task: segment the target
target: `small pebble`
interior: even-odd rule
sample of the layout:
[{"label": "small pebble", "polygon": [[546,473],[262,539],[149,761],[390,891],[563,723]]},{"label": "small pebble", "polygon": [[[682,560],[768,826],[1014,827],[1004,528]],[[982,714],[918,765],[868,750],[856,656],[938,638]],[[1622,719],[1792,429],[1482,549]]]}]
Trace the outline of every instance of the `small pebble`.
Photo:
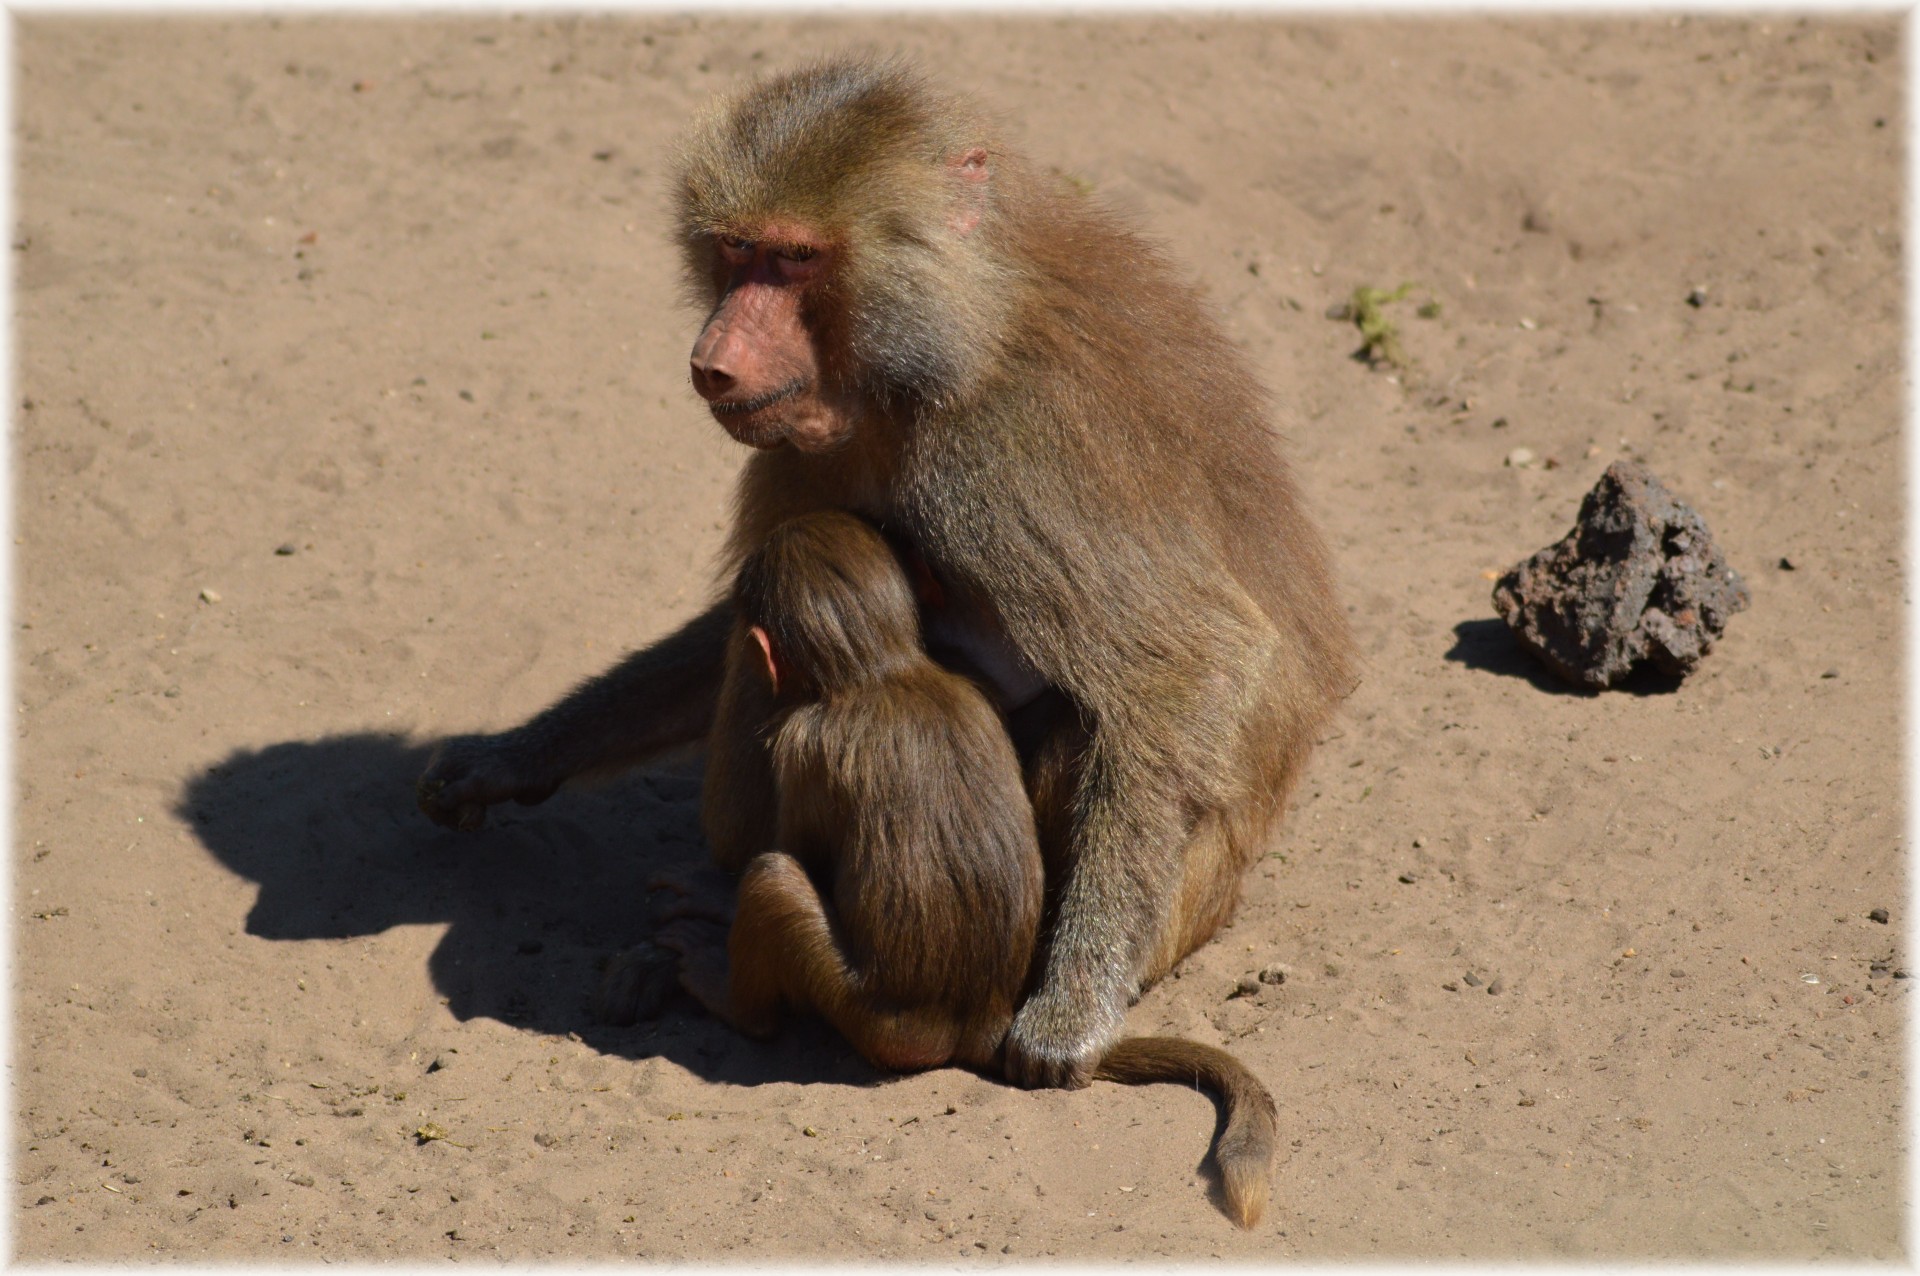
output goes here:
[{"label": "small pebble", "polygon": [[1897,980],[1904,980],[1909,978],[1909,973],[1904,969],[1895,969],[1892,974],[1892,977]]},{"label": "small pebble", "polygon": [[1280,985],[1285,983],[1288,975],[1288,969],[1283,963],[1273,963],[1262,969],[1259,973],[1258,978],[1261,983],[1272,985]]},{"label": "small pebble", "polygon": [[1798,569],[1796,565],[1788,556],[1782,556],[1778,562],[1779,569],[1785,571],[1794,571]]},{"label": "small pebble", "polygon": [[210,588],[204,588],[199,591],[199,596],[200,600],[209,604],[216,604],[221,601],[221,597],[218,592]]},{"label": "small pebble", "polygon": [[181,688],[177,685],[171,685],[164,690],[163,695],[167,698],[178,698],[181,694]]},{"label": "small pebble", "polygon": [[57,1198],[51,1195],[42,1195],[36,1202],[37,1207],[56,1202]]},{"label": "small pebble", "polygon": [[313,1176],[301,1174],[292,1176],[289,1181],[297,1185],[310,1188],[314,1186],[315,1182]]},{"label": "small pebble", "polygon": [[1462,982],[1471,987],[1479,987],[1483,985],[1483,980],[1471,971],[1462,976]]},{"label": "small pebble", "polygon": [[1458,983],[1449,981],[1442,984],[1441,987],[1445,990],[1451,992],[1458,992]]},{"label": "small pebble", "polygon": [[1705,287],[1695,286],[1688,294],[1686,298],[1686,304],[1696,309],[1704,306],[1706,302],[1708,293]]},{"label": "small pebble", "polygon": [[1247,975],[1240,978],[1235,987],[1229,995],[1229,999],[1252,995],[1258,992],[1261,986],[1260,980],[1255,975]]},{"label": "small pebble", "polygon": [[1820,677],[1823,679],[1837,679],[1840,675],[1840,671],[1836,666],[1823,671]]},{"label": "small pebble", "polygon": [[427,1067],[426,1071],[429,1075],[445,1069],[449,1066],[444,1057],[436,1056]]},{"label": "small pebble", "polygon": [[132,1070],[132,1075],[138,1078],[146,1078],[148,1075],[148,1070],[144,1067],[137,1067]]},{"label": "small pebble", "polygon": [[1890,919],[1890,915],[1887,909],[1883,908],[1874,908],[1868,915],[1870,920],[1883,925],[1888,923]]},{"label": "small pebble", "polygon": [[1426,839],[1422,836],[1415,836],[1412,840],[1411,844],[1413,848],[1418,849],[1424,848],[1426,844]]},{"label": "small pebble", "polygon": [[458,392],[458,396],[463,400],[469,403],[474,402],[474,397],[469,390],[462,389]]},{"label": "small pebble", "polygon": [[1415,875],[1410,872],[1404,872],[1398,876],[1398,881],[1403,884],[1414,884],[1417,880]]},{"label": "small pebble", "polygon": [[1675,979],[1686,978],[1686,973],[1683,969],[1677,968],[1669,970],[1669,977]]},{"label": "small pebble", "polygon": [[279,556],[293,556],[297,551],[296,546],[292,543],[284,543],[276,547],[274,553]]},{"label": "small pebble", "polygon": [[1486,990],[1489,995],[1499,995],[1503,992],[1505,987],[1503,979],[1497,977],[1488,984]]},{"label": "small pebble", "polygon": [[1507,454],[1504,462],[1506,466],[1514,468],[1525,468],[1531,466],[1535,460],[1535,455],[1532,450],[1524,447],[1514,449]]}]

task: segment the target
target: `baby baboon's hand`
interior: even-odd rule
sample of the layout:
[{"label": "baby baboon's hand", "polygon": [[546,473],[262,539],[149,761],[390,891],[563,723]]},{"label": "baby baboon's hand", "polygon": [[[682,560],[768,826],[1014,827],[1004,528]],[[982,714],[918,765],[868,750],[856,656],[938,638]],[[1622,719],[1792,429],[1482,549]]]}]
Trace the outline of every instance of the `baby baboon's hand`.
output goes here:
[{"label": "baby baboon's hand", "polygon": [[419,807],[429,818],[448,827],[470,831],[484,826],[487,806],[509,799],[532,806],[547,799],[557,789],[561,778],[543,773],[525,758],[511,733],[500,735],[476,735],[449,738],[436,748],[415,788]]},{"label": "baby baboon's hand", "polygon": [[607,962],[601,982],[593,998],[592,1010],[596,1021],[613,1026],[629,1026],[641,1020],[654,1018],[660,1013],[664,999],[674,988],[680,962],[675,953],[655,944],[644,943],[614,954]]},{"label": "baby baboon's hand", "polygon": [[704,1005],[709,1012],[725,1021],[732,1021],[729,990],[728,929],[723,925],[693,917],[683,917],[667,924],[656,936],[656,943],[680,954],[679,983],[684,989]]}]

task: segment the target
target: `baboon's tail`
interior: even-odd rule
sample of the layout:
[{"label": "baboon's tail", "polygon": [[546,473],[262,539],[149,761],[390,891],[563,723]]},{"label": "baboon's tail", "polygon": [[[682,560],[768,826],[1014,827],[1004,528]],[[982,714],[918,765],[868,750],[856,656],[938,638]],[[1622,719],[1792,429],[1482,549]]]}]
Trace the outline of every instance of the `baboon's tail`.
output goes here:
[{"label": "baboon's tail", "polygon": [[1171,1037],[1129,1037],[1116,1042],[1094,1070],[1094,1078],[1128,1084],[1171,1082],[1196,1085],[1212,1092],[1224,1106],[1225,1125],[1214,1152],[1229,1213],[1243,1229],[1258,1223],[1269,1198],[1277,1138],[1277,1108],[1268,1090],[1245,1065],[1220,1048]]}]

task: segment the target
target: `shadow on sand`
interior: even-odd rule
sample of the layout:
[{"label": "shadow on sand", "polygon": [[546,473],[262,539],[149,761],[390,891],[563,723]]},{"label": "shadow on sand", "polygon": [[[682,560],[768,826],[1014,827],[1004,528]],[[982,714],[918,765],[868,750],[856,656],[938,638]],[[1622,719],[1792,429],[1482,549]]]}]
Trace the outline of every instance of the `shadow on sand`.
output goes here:
[{"label": "shadow on sand", "polygon": [[[1454,626],[1455,645],[1445,653],[1445,658],[1475,670],[1526,680],[1537,690],[1552,695],[1591,697],[1602,693],[1564,683],[1521,645],[1505,622],[1497,618],[1465,620]],[[1680,689],[1682,678],[1663,673],[1648,664],[1642,664],[1612,690],[1641,696],[1670,694]]]},{"label": "shadow on sand", "polygon": [[706,858],[698,824],[699,775],[689,766],[652,771],[588,792],[563,791],[539,808],[498,807],[484,830],[465,834],[433,826],[415,807],[412,787],[430,749],[394,736],[368,733],[240,750],[188,781],[176,809],[223,865],[260,886],[244,931],[266,941],[292,941],[370,936],[401,924],[442,923],[447,929],[429,961],[429,977],[459,1020],[486,1016],[535,1032],[576,1036],[604,1053],[633,1058],[665,1055],[711,1080],[750,1085],[770,1080],[866,1083],[882,1077],[829,1030],[807,1021],[789,1023],[776,1043],[750,1042],[677,997],[657,1020],[625,1029],[599,1024],[589,1004],[606,955],[646,938],[650,927],[647,883],[655,873]]}]

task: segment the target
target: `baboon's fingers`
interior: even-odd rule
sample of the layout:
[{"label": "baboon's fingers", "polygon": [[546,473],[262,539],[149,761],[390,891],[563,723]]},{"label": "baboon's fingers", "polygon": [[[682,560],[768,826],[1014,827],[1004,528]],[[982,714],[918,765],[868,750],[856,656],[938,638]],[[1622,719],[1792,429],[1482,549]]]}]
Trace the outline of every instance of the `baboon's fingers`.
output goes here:
[{"label": "baboon's fingers", "polygon": [[713,921],[692,916],[671,920],[656,932],[655,941],[660,946],[686,956],[710,949],[725,949],[727,942],[727,928]]},{"label": "baboon's fingers", "polygon": [[628,1026],[640,1020],[654,1018],[660,1013],[663,1001],[674,985],[678,962],[673,954],[654,944],[642,944],[615,954],[609,961],[593,1000],[592,1009],[596,1021],[615,1026]]},{"label": "baboon's fingers", "polygon": [[1053,1088],[1076,1089],[1087,1087],[1104,1051],[1104,1042],[1090,1041],[1084,1032],[1076,1031],[1080,1019],[1084,1017],[1068,999],[1055,997],[1044,987],[1020,1007],[1004,1043],[1004,1069],[1009,1079],[1027,1088]]},{"label": "baboon's fingers", "polygon": [[687,896],[658,908],[654,914],[656,922],[667,923],[683,920],[692,920],[713,923],[723,927],[732,921],[734,910],[732,900],[717,900],[702,896]]},{"label": "baboon's fingers", "polygon": [[729,967],[725,948],[703,948],[686,956],[681,965],[679,980],[681,987],[717,1017],[728,1021],[732,1020],[729,991]]},{"label": "baboon's fingers", "polygon": [[1008,1079],[1026,1088],[1047,1088],[1078,1089],[1087,1087],[1092,1079],[1092,1061],[1033,1053],[1023,1048],[1010,1036],[1007,1041],[1003,1064]]},{"label": "baboon's fingers", "polygon": [[485,824],[487,806],[510,799],[529,805],[546,800],[557,788],[561,781],[524,762],[510,735],[454,737],[439,744],[416,783],[416,800],[421,811],[437,823],[464,831],[476,830]]},{"label": "baboon's fingers", "polygon": [[672,897],[654,903],[652,915],[656,924],[687,918],[701,919],[724,925],[731,923],[736,905],[734,883],[716,870],[682,869],[664,869],[649,878],[646,885],[647,890],[670,892]]}]

